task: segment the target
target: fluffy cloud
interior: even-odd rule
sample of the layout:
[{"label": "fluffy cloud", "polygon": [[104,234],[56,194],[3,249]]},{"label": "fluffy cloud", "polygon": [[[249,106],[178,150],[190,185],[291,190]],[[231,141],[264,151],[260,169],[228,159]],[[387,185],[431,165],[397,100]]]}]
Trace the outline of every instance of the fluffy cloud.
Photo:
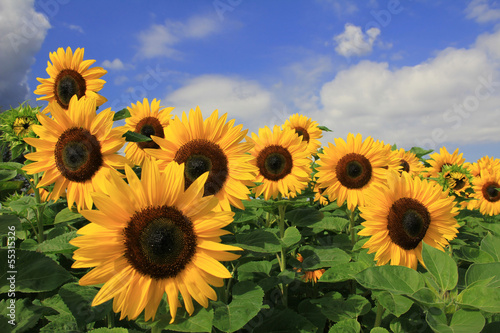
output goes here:
[{"label": "fluffy cloud", "polygon": [[105,68],[113,70],[121,70],[125,69],[125,67],[123,63],[119,58],[115,58],[113,61],[105,60],[103,61],[101,65]]},{"label": "fluffy cloud", "polygon": [[361,133],[365,136],[370,135],[382,140],[409,148],[416,145],[432,148],[440,147],[443,142],[469,143],[487,141],[498,142],[498,129],[500,125],[500,48],[500,32],[479,36],[475,44],[465,49],[448,48],[439,52],[436,56],[418,65],[399,68],[390,68],[388,64],[369,61],[364,61],[338,73],[335,79],[323,85],[319,96],[324,107],[313,116],[335,131],[335,136],[346,137],[348,132]]},{"label": "fluffy cloud", "polygon": [[466,18],[473,19],[479,23],[483,23],[492,21],[496,21],[500,19],[500,9],[498,8],[493,9],[490,5],[488,0],[472,0],[467,7],[465,11],[466,13]]},{"label": "fluffy cloud", "polygon": [[220,24],[213,16],[195,16],[190,18],[185,22],[168,20],[163,24],[154,24],[148,29],[139,33],[138,38],[140,44],[139,49],[138,56],[146,58],[163,57],[175,58],[180,57],[180,52],[173,47],[183,40],[190,39],[198,39],[203,38],[216,32],[220,29]]},{"label": "fluffy cloud", "polygon": [[1,103],[0,107],[3,111],[11,106],[14,107],[28,98],[29,94],[28,80],[27,76],[34,61],[34,55],[38,52],[50,26],[48,19],[45,15],[34,10],[34,0],[23,1],[13,0],[1,0],[0,5],[0,64],[0,99]]},{"label": "fluffy cloud", "polygon": [[211,114],[215,109],[219,109],[219,115],[228,113],[228,119],[232,119],[236,118],[238,124],[243,123],[246,128],[255,131],[262,126],[276,124],[281,122],[280,115],[281,111],[277,110],[273,104],[273,95],[255,82],[241,79],[217,75],[203,75],[190,80],[182,87],[172,92],[162,101],[162,105],[169,106],[175,106],[174,114],[180,115],[184,111],[188,112],[189,110],[199,106],[205,118]]},{"label": "fluffy cloud", "polygon": [[361,27],[346,23],[344,32],[334,37],[334,40],[337,44],[335,51],[339,54],[346,57],[355,56],[361,56],[366,55],[372,52],[373,45],[380,33],[380,29],[376,28],[370,28],[364,34]]}]

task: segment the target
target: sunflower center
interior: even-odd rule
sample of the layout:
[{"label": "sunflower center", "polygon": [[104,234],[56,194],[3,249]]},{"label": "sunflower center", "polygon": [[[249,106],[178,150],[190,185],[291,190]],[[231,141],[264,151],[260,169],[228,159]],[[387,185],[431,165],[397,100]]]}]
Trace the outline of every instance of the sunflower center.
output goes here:
[{"label": "sunflower center", "polygon": [[257,165],[263,177],[269,180],[276,181],[282,179],[292,172],[293,165],[293,161],[292,156],[289,151],[285,148],[279,145],[271,145],[266,147],[258,154],[257,159]]},{"label": "sunflower center", "polygon": [[455,190],[461,190],[466,184],[465,180],[462,178],[458,179],[455,179],[455,186],[452,188]]},{"label": "sunflower center", "polygon": [[350,189],[356,189],[364,187],[370,181],[372,173],[372,167],[370,161],[364,156],[360,154],[354,153],[349,153],[341,158],[338,162],[336,168],[336,174],[339,181],[342,185]]},{"label": "sunflower center", "polygon": [[54,151],[56,166],[62,175],[67,179],[74,182],[85,182],[91,179],[103,164],[100,142],[87,130],[83,128],[78,128],[74,127],[63,132],[56,143]]},{"label": "sunflower center", "polygon": [[399,199],[394,202],[389,211],[388,218],[388,226],[389,236],[395,244],[406,250],[410,250],[416,248],[425,235],[430,223],[430,213],[424,205],[418,201],[412,198],[408,198],[404,197]]},{"label": "sunflower center", "polygon": [[77,95],[78,99],[85,95],[86,89],[86,82],[81,74],[73,70],[69,69],[66,69],[61,71],[55,80],[54,90],[54,94],[59,105],[64,109],[68,109],[69,103],[73,95]]},{"label": "sunflower center", "polygon": [[298,135],[298,136],[302,136],[302,141],[304,141],[309,142],[310,138],[309,134],[306,129],[305,129],[301,127],[296,127],[295,130]]},{"label": "sunflower center", "polygon": [[128,261],[138,272],[156,279],[163,279],[177,276],[191,261],[196,251],[197,239],[191,221],[175,208],[168,206],[157,206],[155,207],[147,207],[133,215],[124,230],[125,242],[125,256]]},{"label": "sunflower center", "polygon": [[[159,120],[155,117],[146,117],[141,119],[136,126],[135,131],[136,132],[151,138],[152,135],[164,138],[164,132],[163,127]],[[139,148],[143,149],[147,148],[154,149],[158,149],[159,145],[153,141],[148,141],[144,142],[138,142],[137,144]]]},{"label": "sunflower center", "polygon": [[400,160],[400,165],[402,169],[401,170],[402,173],[403,171],[408,173],[410,171],[410,167],[408,163],[408,162],[403,159]]},{"label": "sunflower center", "polygon": [[180,147],[173,160],[180,164],[186,163],[185,170],[185,184],[186,190],[199,176],[208,171],[209,175],[204,187],[204,196],[217,194],[222,189],[228,176],[228,160],[225,153],[218,144],[205,139],[194,139]]},{"label": "sunflower center", "polygon": [[33,120],[27,117],[18,117],[20,118],[16,118],[13,125],[13,129],[16,135],[19,136],[23,136],[28,134],[31,128],[32,123],[33,125]]},{"label": "sunflower center", "polygon": [[486,184],[482,187],[483,196],[487,201],[491,202],[495,202],[500,200],[500,191],[496,189],[500,187],[500,185],[494,182],[490,182]]}]

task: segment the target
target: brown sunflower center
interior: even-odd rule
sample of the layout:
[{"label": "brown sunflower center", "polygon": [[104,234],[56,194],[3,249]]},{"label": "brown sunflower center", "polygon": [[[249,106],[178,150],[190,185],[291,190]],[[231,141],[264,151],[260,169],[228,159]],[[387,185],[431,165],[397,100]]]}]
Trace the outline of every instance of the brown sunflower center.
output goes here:
[{"label": "brown sunflower center", "polygon": [[[156,117],[145,117],[139,121],[136,127],[134,132],[144,135],[150,138],[152,135],[164,138],[164,132],[163,127],[160,122]],[[142,149],[148,148],[153,149],[158,149],[159,145],[153,141],[148,141],[146,142],[138,142],[137,145]]]},{"label": "brown sunflower center", "polygon": [[410,250],[416,248],[425,235],[430,223],[430,214],[427,208],[420,202],[412,198],[408,198],[404,197],[399,199],[394,202],[389,211],[388,218],[388,224],[389,236],[394,244],[395,244],[406,250]]},{"label": "brown sunflower center", "polygon": [[293,165],[293,161],[292,156],[289,151],[285,148],[279,145],[270,145],[261,150],[257,157],[257,166],[259,169],[262,176],[267,179],[273,181],[277,181],[285,177],[292,172]]},{"label": "brown sunflower center", "polygon": [[68,109],[69,103],[73,95],[77,95],[78,99],[85,95],[86,89],[86,82],[81,74],[73,70],[69,69],[66,69],[61,71],[58,75],[55,80],[54,89],[54,95],[58,104],[64,109]]},{"label": "brown sunflower center", "polygon": [[499,183],[494,182],[490,182],[483,185],[482,190],[483,196],[487,201],[491,202],[495,202],[500,200],[500,191],[496,189],[500,187]]},{"label": "brown sunflower center", "polygon": [[370,161],[364,156],[360,154],[354,153],[349,153],[341,158],[338,162],[336,168],[336,174],[339,181],[342,185],[350,189],[356,189],[364,187],[370,180],[372,175],[372,167]]},{"label": "brown sunflower center", "polygon": [[186,189],[200,176],[206,172],[210,172],[208,178],[204,186],[204,196],[217,194],[223,187],[228,175],[228,160],[226,155],[219,145],[206,139],[194,139],[180,147],[173,160],[180,164],[185,163],[185,185]]},{"label": "brown sunflower center", "polygon": [[410,167],[407,161],[403,159],[400,160],[400,165],[401,169],[400,172],[404,172],[403,171],[408,173],[410,171]]},{"label": "brown sunflower center", "polygon": [[453,188],[455,190],[460,190],[465,187],[466,183],[465,179],[463,178],[459,178],[461,179],[455,179],[455,184]]},{"label": "brown sunflower center", "polygon": [[67,179],[74,182],[85,182],[91,179],[103,164],[100,142],[87,129],[73,127],[63,132],[56,143],[54,151],[56,166],[61,174]]},{"label": "brown sunflower center", "polygon": [[295,127],[295,130],[298,135],[298,136],[302,136],[302,141],[304,141],[309,142],[310,138],[309,134],[307,130],[301,127]]},{"label": "brown sunflower center", "polygon": [[177,209],[169,206],[158,206],[156,207],[148,207],[134,214],[124,230],[125,242],[125,257],[128,261],[137,271],[154,279],[164,279],[177,276],[191,262],[192,258],[196,251],[197,238],[193,228],[192,222]]}]

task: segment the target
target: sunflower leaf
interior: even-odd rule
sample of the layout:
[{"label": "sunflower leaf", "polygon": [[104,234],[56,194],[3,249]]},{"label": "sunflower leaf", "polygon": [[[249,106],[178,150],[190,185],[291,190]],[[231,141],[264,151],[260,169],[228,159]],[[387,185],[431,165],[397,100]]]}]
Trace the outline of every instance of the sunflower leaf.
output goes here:
[{"label": "sunflower leaf", "polygon": [[485,236],[481,243],[480,248],[482,250],[486,252],[492,256],[497,262],[500,261],[500,237],[496,237],[489,233],[489,234]]},{"label": "sunflower leaf", "polygon": [[433,331],[447,333],[447,332],[454,333],[471,333],[480,332],[484,326],[485,320],[482,314],[476,311],[469,311],[461,309],[454,313],[449,326],[447,323],[447,318],[445,314],[441,309],[435,308],[431,308],[427,313],[426,320]]},{"label": "sunflower leaf", "polygon": [[124,119],[131,117],[131,115],[128,109],[126,108],[123,109],[119,111],[115,112],[113,119],[113,121],[116,121]]},{"label": "sunflower leaf", "polygon": [[356,333],[360,332],[361,328],[360,324],[359,323],[356,319],[346,319],[338,322],[333,326],[332,326],[328,332],[329,333]]},{"label": "sunflower leaf", "polygon": [[323,131],[328,132],[334,132],[328,128],[329,127],[323,126],[317,126],[317,128]]},{"label": "sunflower leaf", "polygon": [[465,307],[470,307],[474,308],[479,309],[486,312],[496,313],[500,312],[500,288],[493,288],[481,285],[474,285],[467,288],[460,293],[457,299],[457,303]]},{"label": "sunflower leaf", "polygon": [[419,273],[412,269],[404,266],[398,266],[386,265],[384,266],[376,266],[368,268],[355,275],[355,280],[366,288],[378,290],[386,290],[396,294],[409,294],[409,296],[425,286],[424,278]]},{"label": "sunflower leaf", "polygon": [[432,275],[438,284],[442,291],[451,290],[457,285],[458,279],[458,270],[457,266],[455,262],[449,255],[444,252],[437,249],[429,245],[424,242],[423,247],[422,254],[423,260],[428,270]]},{"label": "sunflower leaf", "polygon": [[130,131],[127,131],[127,132],[123,134],[123,136],[127,142],[145,142],[152,141],[152,139],[150,137],[143,135],[142,134]]},{"label": "sunflower leaf", "polygon": [[495,262],[493,263],[476,263],[471,265],[467,270],[465,277],[466,285],[469,286],[478,281],[488,280],[487,287],[500,288],[500,262]]},{"label": "sunflower leaf", "polygon": [[275,253],[281,251],[281,243],[273,229],[259,229],[252,231],[248,232],[244,232],[236,234],[236,240],[239,244],[233,244],[247,250],[262,253]]},{"label": "sunflower leaf", "polygon": [[413,301],[401,295],[396,295],[391,293],[387,291],[374,291],[373,294],[374,296],[386,310],[397,317],[398,317],[405,313],[409,310],[413,303]]}]

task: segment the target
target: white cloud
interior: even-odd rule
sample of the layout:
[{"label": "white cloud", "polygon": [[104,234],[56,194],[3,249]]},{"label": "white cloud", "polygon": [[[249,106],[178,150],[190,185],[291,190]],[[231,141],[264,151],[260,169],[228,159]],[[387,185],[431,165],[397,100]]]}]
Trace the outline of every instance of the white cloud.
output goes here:
[{"label": "white cloud", "polygon": [[367,30],[364,34],[361,27],[346,23],[344,32],[334,37],[334,40],[337,44],[335,51],[339,54],[346,57],[355,56],[361,56],[366,55],[372,52],[373,45],[380,33],[380,29],[374,27]]},{"label": "white cloud", "polygon": [[126,76],[122,75],[117,77],[114,79],[114,84],[116,85],[120,85],[124,83],[129,81],[129,78]]},{"label": "white cloud", "polygon": [[138,55],[140,57],[149,58],[165,56],[171,58],[178,58],[182,54],[173,47],[183,40],[190,39],[200,39],[210,35],[220,30],[220,24],[213,16],[193,16],[185,22],[168,20],[163,24],[154,24],[148,29],[139,33],[138,38],[140,45]]},{"label": "white cloud", "polygon": [[462,49],[450,48],[438,52],[436,56],[418,65],[399,68],[390,68],[388,64],[370,61],[364,61],[338,73],[333,80],[324,84],[319,95],[324,107],[315,113],[317,120],[335,130],[335,137],[346,137],[348,132],[360,133],[408,148],[417,145],[437,149],[444,142],[468,143],[488,141],[499,142],[498,130],[500,126],[500,48],[500,32],[480,36],[471,47]]},{"label": "white cloud", "polygon": [[39,50],[49,28],[50,24],[46,16],[34,10],[34,0],[23,1],[15,0],[2,0],[0,3],[0,74],[0,109],[6,109],[12,106],[16,106],[28,98],[29,94],[29,88],[27,83],[30,67],[35,61],[34,56]]},{"label": "white cloud", "polygon": [[70,30],[74,30],[78,32],[83,34],[84,32],[83,28],[81,26],[71,24],[67,26]]},{"label": "white cloud", "polygon": [[[500,19],[500,8],[492,9],[490,5],[489,0],[472,0],[467,7],[465,11],[467,18],[475,20],[476,22],[483,23],[492,21],[496,21]],[[492,4],[497,7],[499,6],[495,3]]]},{"label": "white cloud", "polygon": [[125,69],[125,67],[123,63],[119,58],[115,58],[113,61],[105,60],[103,61],[101,65],[104,67],[108,69],[115,70],[121,70]]},{"label": "white cloud", "polygon": [[278,113],[273,105],[273,95],[254,81],[250,81],[242,79],[218,75],[203,75],[190,80],[182,87],[168,94],[162,102],[162,105],[175,107],[174,114],[181,115],[183,111],[189,112],[189,110],[199,106],[204,116],[208,117],[215,109],[219,109],[219,116],[228,112],[228,119],[236,119],[238,124],[243,123],[245,127],[253,131],[265,125],[270,125],[273,118],[277,121]]}]

